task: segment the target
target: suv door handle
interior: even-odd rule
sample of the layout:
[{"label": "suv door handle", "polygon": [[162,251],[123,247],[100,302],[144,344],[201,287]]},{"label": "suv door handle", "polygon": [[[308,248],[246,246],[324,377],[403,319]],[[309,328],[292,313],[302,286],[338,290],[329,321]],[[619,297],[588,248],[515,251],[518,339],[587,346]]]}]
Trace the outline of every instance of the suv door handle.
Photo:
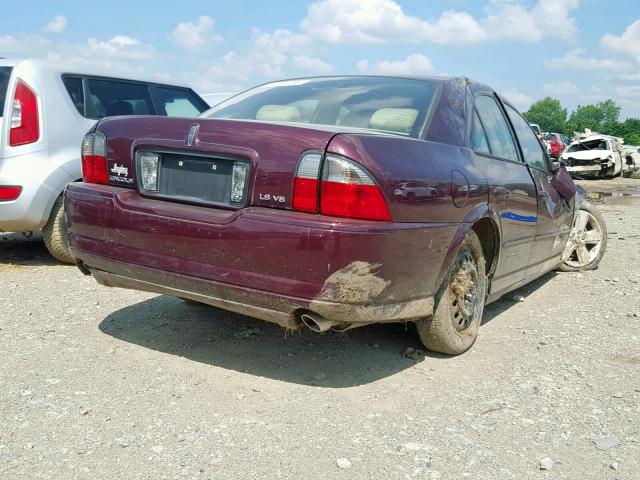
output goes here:
[{"label": "suv door handle", "polygon": [[496,186],[493,191],[495,197],[503,196],[507,197],[511,195],[511,193],[512,193],[510,189],[506,187]]},{"label": "suv door handle", "polygon": [[550,196],[549,192],[545,191],[539,191],[537,195],[539,199],[548,199]]}]

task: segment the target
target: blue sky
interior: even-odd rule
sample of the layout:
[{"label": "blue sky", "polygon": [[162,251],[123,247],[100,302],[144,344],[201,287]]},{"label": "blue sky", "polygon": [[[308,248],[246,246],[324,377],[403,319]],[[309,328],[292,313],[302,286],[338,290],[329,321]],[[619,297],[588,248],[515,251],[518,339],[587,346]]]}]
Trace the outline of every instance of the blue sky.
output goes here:
[{"label": "blue sky", "polygon": [[533,101],[548,95],[559,98],[567,108],[611,98],[623,106],[623,116],[640,116],[640,2],[636,0],[444,0],[440,1],[388,0],[242,1],[139,2],[116,0],[97,2],[32,0],[28,5],[29,14],[15,2],[5,8],[0,20],[0,57],[41,57],[77,63],[99,63],[116,71],[137,72],[163,80],[178,80],[191,84],[199,93],[232,93],[269,80],[302,75],[364,73],[435,74],[464,75],[488,84],[505,94],[522,110]]}]

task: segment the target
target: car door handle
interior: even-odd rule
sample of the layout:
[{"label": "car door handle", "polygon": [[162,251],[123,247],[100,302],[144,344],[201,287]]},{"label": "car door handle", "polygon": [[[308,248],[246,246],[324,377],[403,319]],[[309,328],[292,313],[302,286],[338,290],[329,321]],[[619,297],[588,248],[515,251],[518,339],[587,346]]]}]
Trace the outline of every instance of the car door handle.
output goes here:
[{"label": "car door handle", "polygon": [[497,186],[499,187],[494,187],[494,188],[493,192],[495,197],[503,196],[507,197],[511,195],[512,191],[508,188],[504,187]]},{"label": "car door handle", "polygon": [[548,199],[550,196],[549,192],[545,191],[539,191],[537,195],[539,199]]}]

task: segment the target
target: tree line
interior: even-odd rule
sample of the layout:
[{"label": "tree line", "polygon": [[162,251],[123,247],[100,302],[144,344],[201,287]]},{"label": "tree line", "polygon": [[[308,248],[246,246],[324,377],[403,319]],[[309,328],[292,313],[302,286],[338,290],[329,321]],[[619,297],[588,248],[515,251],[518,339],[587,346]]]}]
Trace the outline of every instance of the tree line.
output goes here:
[{"label": "tree line", "polygon": [[574,111],[568,114],[567,108],[563,108],[559,100],[551,97],[547,97],[533,103],[527,112],[522,113],[529,122],[539,124],[542,131],[561,133],[573,136],[573,132],[581,132],[588,128],[595,132],[624,138],[625,144],[634,145],[640,145],[640,118],[628,118],[622,123],[619,118],[621,108],[613,100],[609,99],[596,104],[580,105]]}]

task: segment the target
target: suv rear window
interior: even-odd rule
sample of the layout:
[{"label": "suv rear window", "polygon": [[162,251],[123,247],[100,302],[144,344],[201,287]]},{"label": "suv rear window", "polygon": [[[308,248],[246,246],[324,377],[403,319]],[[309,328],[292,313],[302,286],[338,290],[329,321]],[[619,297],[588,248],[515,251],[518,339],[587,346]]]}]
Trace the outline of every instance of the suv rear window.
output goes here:
[{"label": "suv rear window", "polygon": [[2,117],[4,112],[4,107],[8,85],[12,70],[12,67],[0,67],[0,117]]},{"label": "suv rear window", "polygon": [[88,80],[89,86],[89,90],[87,110],[87,116],[90,118],[101,118],[106,116],[127,115],[153,115],[155,113],[147,85],[131,82],[111,80],[93,79]]},{"label": "suv rear window", "polygon": [[71,99],[79,113],[84,116],[85,115],[84,108],[84,93],[83,88],[82,79],[77,77],[63,77],[63,82],[71,98]]},{"label": "suv rear window", "polygon": [[155,86],[153,89],[154,98],[159,115],[163,115],[179,117],[197,117],[204,109],[204,107],[197,97],[190,91],[186,89],[166,87],[162,86]]}]

